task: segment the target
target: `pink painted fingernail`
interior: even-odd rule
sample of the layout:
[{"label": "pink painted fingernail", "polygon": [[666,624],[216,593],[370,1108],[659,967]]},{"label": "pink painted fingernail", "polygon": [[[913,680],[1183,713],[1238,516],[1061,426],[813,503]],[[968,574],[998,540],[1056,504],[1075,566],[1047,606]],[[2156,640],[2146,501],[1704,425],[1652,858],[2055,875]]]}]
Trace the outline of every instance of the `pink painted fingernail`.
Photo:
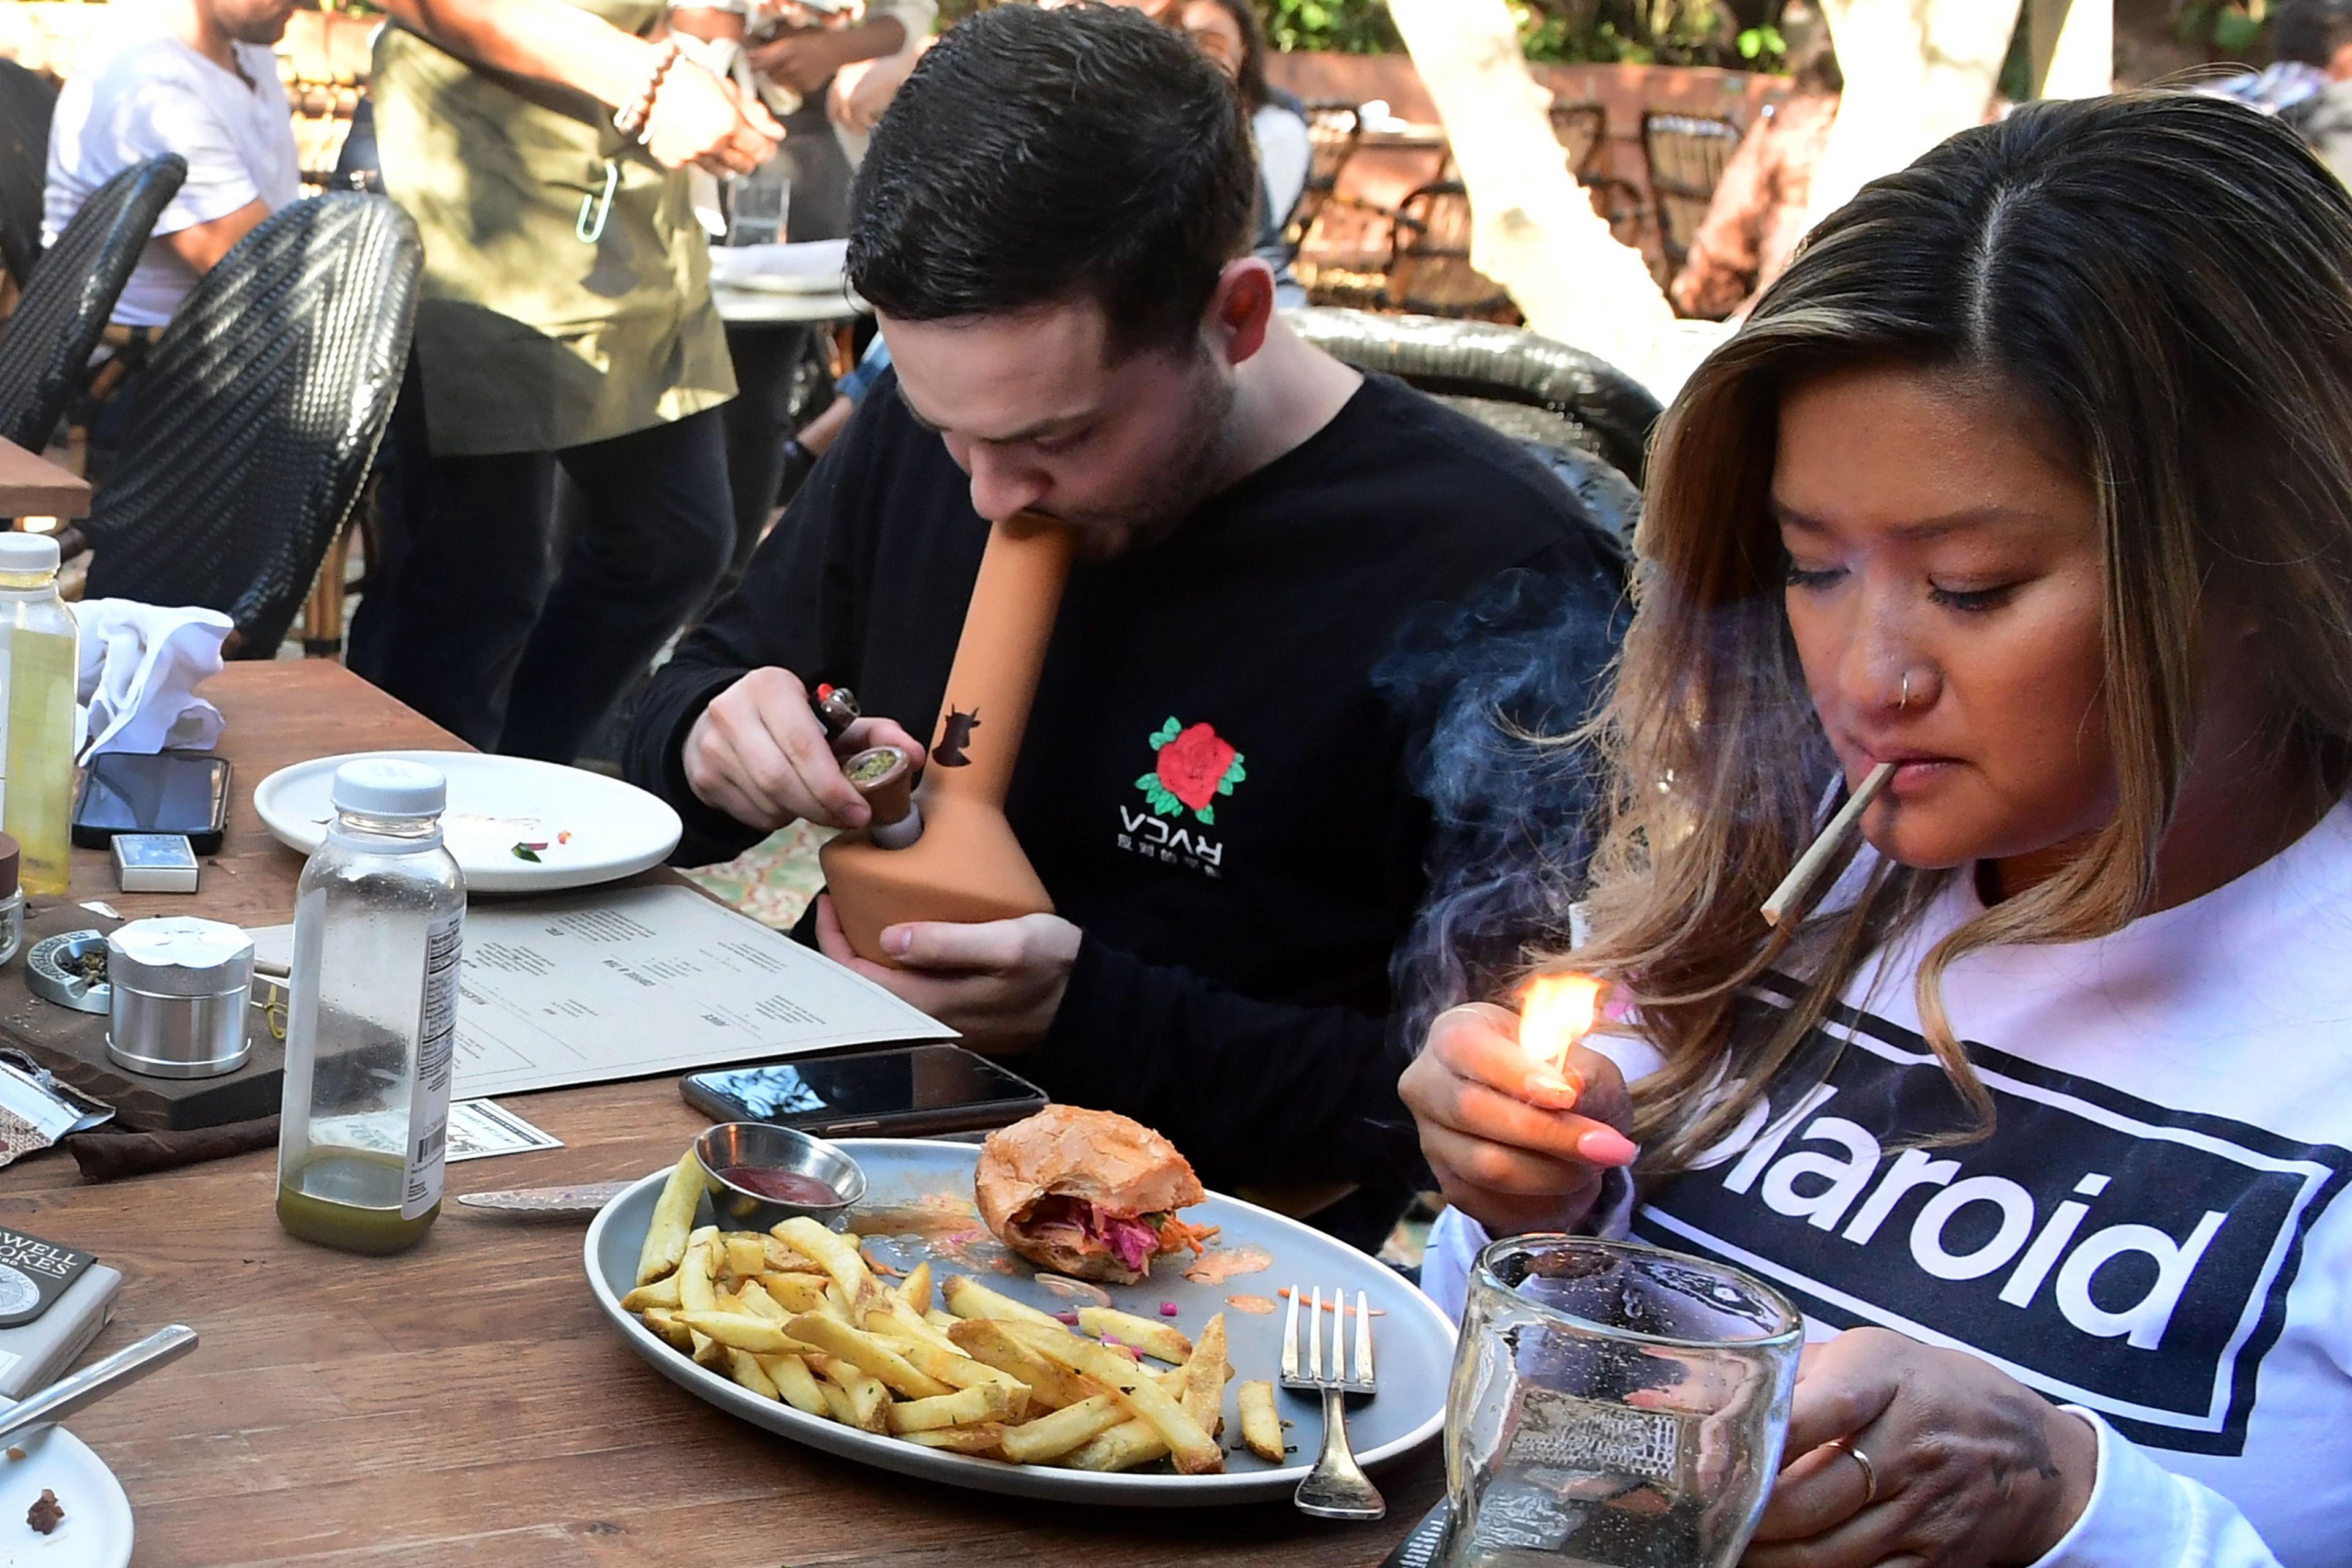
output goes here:
[{"label": "pink painted fingernail", "polygon": [[1601,1127],[1586,1131],[1579,1141],[1578,1149],[1582,1157],[1595,1163],[1614,1166],[1630,1164],[1637,1158],[1639,1151],[1635,1144],[1613,1129]]}]

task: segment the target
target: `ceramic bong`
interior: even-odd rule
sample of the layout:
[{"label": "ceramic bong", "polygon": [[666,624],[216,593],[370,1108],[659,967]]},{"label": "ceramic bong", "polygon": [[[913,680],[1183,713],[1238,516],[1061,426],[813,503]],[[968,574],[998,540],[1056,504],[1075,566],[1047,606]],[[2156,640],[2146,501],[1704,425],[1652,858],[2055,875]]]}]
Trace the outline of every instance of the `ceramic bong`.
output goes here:
[{"label": "ceramic bong", "polygon": [[980,922],[1053,911],[1054,905],[1004,816],[1004,802],[1077,539],[1075,530],[1038,516],[1023,514],[992,525],[950,670],[928,766],[913,797],[920,835],[904,847],[884,847],[868,829],[841,833],[822,847],[819,858],[844,933],[857,954],[888,965],[878,939],[885,927],[910,921]]}]

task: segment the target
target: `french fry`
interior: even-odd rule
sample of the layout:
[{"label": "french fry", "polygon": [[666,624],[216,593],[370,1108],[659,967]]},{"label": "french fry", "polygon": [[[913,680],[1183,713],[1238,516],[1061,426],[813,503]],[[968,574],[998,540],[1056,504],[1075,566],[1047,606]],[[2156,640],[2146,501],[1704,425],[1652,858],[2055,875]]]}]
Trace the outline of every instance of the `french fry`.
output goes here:
[{"label": "french fry", "polygon": [[818,1260],[771,1232],[766,1237],[764,1271],[814,1274],[824,1274],[824,1267]]},{"label": "french fry", "polygon": [[696,1331],[691,1358],[695,1363],[724,1376],[730,1374],[729,1347],[709,1336]]},{"label": "french fry", "polygon": [[781,1399],[794,1408],[816,1416],[829,1417],[830,1410],[815,1377],[801,1356],[789,1353],[757,1357],[761,1368],[774,1385]]},{"label": "french fry", "polygon": [[1004,1414],[1007,1420],[1018,1421],[1025,1418],[1030,1400],[1030,1389],[1013,1375],[950,1349],[943,1350],[926,1342],[898,1341],[893,1344],[916,1369],[953,1388],[963,1389],[985,1384],[1003,1388],[1013,1396],[1013,1407]]},{"label": "french fry", "polygon": [[825,1315],[812,1312],[791,1319],[785,1330],[793,1338],[829,1355],[850,1363],[898,1394],[910,1399],[930,1398],[955,1392],[947,1385],[914,1368],[889,1343]]},{"label": "french fry", "polygon": [[795,1215],[780,1223],[771,1233],[787,1245],[814,1258],[839,1288],[848,1307],[858,1311],[872,1304],[882,1289],[864,1260],[856,1239],[840,1237],[812,1218]]},{"label": "french fry", "polygon": [[688,1327],[727,1348],[760,1354],[777,1354],[804,1350],[806,1342],[799,1340],[782,1324],[750,1313],[716,1311],[702,1312],[688,1311],[678,1314]]},{"label": "french fry", "polygon": [[1013,1462],[1034,1464],[1055,1460],[1129,1418],[1126,1407],[1109,1394],[1100,1394],[1005,1430],[1002,1442],[1003,1456]]},{"label": "french fry", "polygon": [[654,1208],[647,1232],[641,1247],[635,1283],[642,1287],[677,1269],[684,1256],[696,1211],[706,1190],[706,1179],[697,1157],[690,1148],[674,1167]]},{"label": "french fry", "polygon": [[1238,1391],[1241,1433],[1245,1447],[1258,1457],[1278,1466],[1286,1458],[1282,1425],[1276,1414],[1273,1384],[1268,1381],[1251,1380],[1241,1384]]},{"label": "french fry", "polygon": [[760,1282],[766,1294],[780,1305],[794,1313],[818,1310],[827,1299],[824,1290],[828,1278],[821,1274],[772,1271],[760,1275]]},{"label": "french fry", "polygon": [[1100,1339],[1113,1339],[1171,1364],[1182,1364],[1192,1357],[1193,1346],[1189,1338],[1163,1321],[1148,1320],[1108,1308],[1087,1306],[1077,1309],[1080,1331]]},{"label": "french fry", "polygon": [[939,1308],[935,1307],[925,1311],[923,1315],[927,1322],[944,1332],[950,1331],[961,1320]]},{"label": "french fry", "polygon": [[867,1331],[897,1341],[927,1343],[952,1354],[962,1354],[947,1334],[932,1327],[904,1301],[894,1295],[886,1292],[880,1303],[865,1313],[863,1322]]},{"label": "french fry", "polygon": [[[1213,1437],[1222,1425],[1223,1385],[1230,1370],[1224,1360],[1225,1339],[1223,1314],[1217,1314],[1204,1327],[1202,1339],[1183,1367],[1157,1374],[1145,1371],[1143,1379],[1156,1382],[1163,1392],[1177,1398],[1182,1411]],[[1108,1431],[1073,1452],[1063,1462],[1071,1468],[1096,1470],[1125,1470],[1166,1456],[1170,1452],[1166,1437],[1152,1423],[1139,1415]]]},{"label": "french fry", "polygon": [[941,1290],[947,1310],[961,1320],[985,1319],[1030,1324],[1067,1335],[1064,1324],[1050,1315],[1002,1295],[964,1276],[950,1276],[942,1282]]},{"label": "french fry", "polygon": [[1002,1420],[1013,1411],[1013,1397],[1009,1390],[995,1384],[984,1384],[943,1394],[894,1404],[887,1412],[888,1427],[892,1433],[908,1433]]},{"label": "french fry", "polygon": [[[677,1273],[679,1289],[681,1312],[717,1310],[716,1289],[710,1276],[718,1233],[715,1226],[705,1226],[691,1233]],[[694,1331],[691,1353],[698,1363],[715,1364],[711,1359],[712,1343],[708,1336]]]},{"label": "french fry", "polygon": [[646,1327],[683,1353],[690,1354],[694,1352],[696,1336],[677,1318],[676,1310],[656,1308],[645,1310],[640,1318]]},{"label": "french fry", "polygon": [[725,1275],[737,1278],[755,1277],[766,1270],[766,1237],[757,1233],[737,1233],[722,1236],[723,1249],[721,1270]]},{"label": "french fry", "polygon": [[1001,1457],[1001,1440],[1007,1428],[1002,1423],[984,1422],[970,1426],[895,1434],[900,1440],[932,1448],[981,1457]]},{"label": "french fry", "polygon": [[680,1306],[679,1282],[674,1264],[671,1270],[656,1281],[633,1289],[620,1300],[623,1310],[639,1313],[648,1308],[677,1309]]},{"label": "french fry", "polygon": [[920,1318],[930,1310],[932,1299],[932,1272],[929,1261],[926,1259],[916,1266],[896,1288],[893,1294],[916,1315]]},{"label": "french fry", "polygon": [[1184,1367],[1183,1388],[1179,1399],[1184,1409],[1213,1439],[1223,1425],[1223,1389],[1229,1372],[1223,1314],[1216,1313],[1204,1325],[1200,1342]]},{"label": "french fry", "polygon": [[885,1385],[846,1362],[827,1357],[819,1385],[836,1421],[879,1435],[887,1433],[887,1413],[892,1402]]},{"label": "french fry", "polygon": [[1168,1456],[1167,1443],[1149,1423],[1139,1417],[1121,1422],[1058,1459],[1065,1468],[1100,1472],[1124,1471]]},{"label": "french fry", "polygon": [[780,1324],[789,1321],[793,1314],[770,1297],[759,1280],[744,1280],[734,1294],[736,1304],[735,1310]]},{"label": "french fry", "polygon": [[1223,1468],[1223,1453],[1197,1419],[1166,1394],[1140,1364],[1097,1342],[1066,1333],[1057,1323],[1050,1334],[1024,1322],[1007,1325],[1024,1344],[1046,1359],[1095,1379],[1116,1394],[1164,1440],[1180,1474],[1214,1474]]},{"label": "french fry", "polygon": [[713,1264],[717,1235],[716,1227],[705,1227],[691,1234],[677,1270],[680,1305],[686,1310],[715,1310],[716,1292]]},{"label": "french fry", "polygon": [[740,1385],[766,1398],[779,1398],[778,1390],[755,1357],[746,1351],[730,1348],[728,1352],[729,1373]]},{"label": "french fry", "polygon": [[1035,1354],[1011,1335],[1002,1320],[976,1319],[959,1322],[950,1333],[950,1340],[967,1354],[1019,1380],[1029,1388],[1033,1405],[1050,1409],[1066,1408],[1108,1393],[1101,1384]]}]

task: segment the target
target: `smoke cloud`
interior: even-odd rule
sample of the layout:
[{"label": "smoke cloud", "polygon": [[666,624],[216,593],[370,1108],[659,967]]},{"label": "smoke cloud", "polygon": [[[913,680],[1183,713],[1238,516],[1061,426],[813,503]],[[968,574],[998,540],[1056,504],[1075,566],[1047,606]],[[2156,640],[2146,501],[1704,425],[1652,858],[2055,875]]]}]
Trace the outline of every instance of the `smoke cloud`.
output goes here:
[{"label": "smoke cloud", "polygon": [[1469,604],[1428,615],[1408,627],[1372,677],[1386,697],[1428,724],[1428,737],[1412,782],[1433,813],[1429,888],[1416,923],[1391,960],[1393,1009],[1402,1046],[1416,1051],[1438,1012],[1468,1000],[1505,1001],[1530,959],[1568,946],[1569,910],[1580,891],[1595,841],[1602,783],[1592,748],[1568,741],[1604,696],[1612,662],[1630,613],[1622,553],[1591,569],[1561,574],[1514,570]]}]

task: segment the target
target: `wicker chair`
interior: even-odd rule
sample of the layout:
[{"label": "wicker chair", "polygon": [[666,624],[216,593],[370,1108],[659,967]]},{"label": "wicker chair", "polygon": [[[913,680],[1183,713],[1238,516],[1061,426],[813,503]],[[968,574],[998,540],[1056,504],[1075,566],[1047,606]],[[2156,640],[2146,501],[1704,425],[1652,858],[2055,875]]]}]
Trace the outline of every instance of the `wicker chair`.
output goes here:
[{"label": "wicker chair", "polygon": [[35,453],[46,448],[69,401],[81,384],[117,300],[135,267],[158,219],[186,177],[186,163],[174,153],[126,168],[90,195],[37,265],[0,339],[0,437]]},{"label": "wicker chair", "polygon": [[48,131],[57,94],[47,79],[13,60],[0,57],[0,260],[21,290],[27,286],[41,252]]},{"label": "wicker chair", "polygon": [[1286,319],[1307,340],[1358,369],[1391,374],[1532,447],[1580,498],[1593,520],[1629,542],[1639,514],[1639,487],[1644,471],[1647,440],[1662,409],[1654,398],[1636,382],[1596,356],[1524,331],[1481,322],[1376,315],[1347,310],[1307,308],[1286,312]]},{"label": "wicker chair", "polygon": [[1456,181],[1441,181],[1415,188],[1399,205],[1392,227],[1391,250],[1386,269],[1388,301],[1400,310],[1418,314],[1515,322],[1520,318],[1507,290],[1471,265],[1472,213],[1465,187]]},{"label": "wicker chair", "polygon": [[159,341],[145,373],[116,481],[99,490],[86,531],[94,552],[89,594],[215,607],[233,616],[236,656],[271,658],[309,592],[324,553],[351,510],[386,426],[408,354],[423,255],[413,223],[388,201],[354,193],[332,193],[281,209],[237,244],[199,283]]},{"label": "wicker chair", "polygon": [[1678,272],[1710,205],[1715,191],[1742,137],[1741,129],[1730,121],[1660,113],[1643,115],[1643,142],[1657,202],[1662,244],[1670,270]]},{"label": "wicker chair", "polygon": [[1607,172],[1610,152],[1607,135],[1607,113],[1604,105],[1590,101],[1555,101],[1548,110],[1551,127],[1562,148],[1569,172],[1588,192],[1594,211],[1611,225],[1612,234],[1624,243],[1638,246],[1639,227],[1646,210],[1639,186]]},{"label": "wicker chair", "polygon": [[1308,126],[1310,151],[1309,166],[1301,195],[1289,218],[1288,232],[1294,247],[1306,232],[1324,203],[1334,194],[1340,172],[1361,138],[1362,125],[1360,108],[1350,102],[1319,100],[1302,106]]}]

